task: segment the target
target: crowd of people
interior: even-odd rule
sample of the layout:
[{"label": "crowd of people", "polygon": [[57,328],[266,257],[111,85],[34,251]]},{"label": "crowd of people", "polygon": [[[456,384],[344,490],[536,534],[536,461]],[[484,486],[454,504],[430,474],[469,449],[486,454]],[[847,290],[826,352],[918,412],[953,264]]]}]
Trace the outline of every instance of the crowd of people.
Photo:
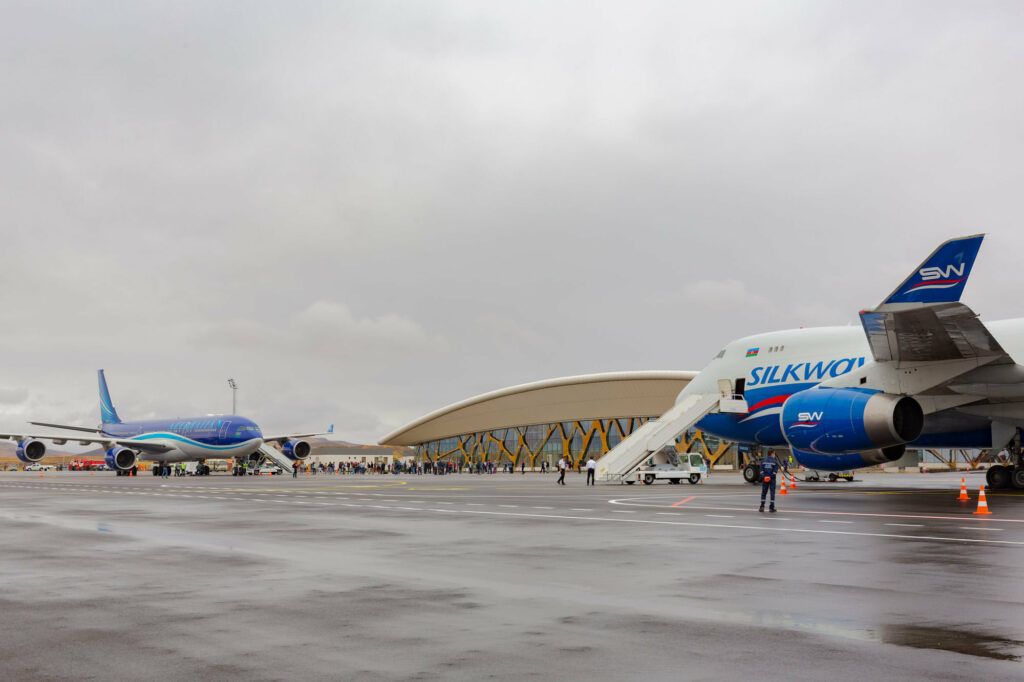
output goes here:
[{"label": "crowd of people", "polygon": [[[418,462],[401,461],[392,463],[378,462],[349,462],[309,463],[297,462],[295,465],[299,473],[312,475],[353,474],[397,474],[435,475],[454,474],[525,474],[527,471],[545,473],[552,471],[550,463],[546,461],[539,462],[537,466],[528,467],[524,459],[518,466],[510,461],[501,464],[491,461],[461,462],[450,461],[432,462],[428,461]],[[580,471],[585,470],[586,463],[582,460],[576,470]]]}]

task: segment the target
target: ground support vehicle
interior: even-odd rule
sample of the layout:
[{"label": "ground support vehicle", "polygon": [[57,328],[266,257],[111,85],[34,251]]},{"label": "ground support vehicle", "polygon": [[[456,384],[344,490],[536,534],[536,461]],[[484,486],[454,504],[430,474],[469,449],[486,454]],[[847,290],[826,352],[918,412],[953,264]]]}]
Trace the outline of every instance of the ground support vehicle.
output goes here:
[{"label": "ground support vehicle", "polygon": [[[658,453],[636,471],[634,479],[624,481],[630,485],[637,481],[650,485],[659,480],[665,480],[673,484],[680,484],[684,479],[691,484],[699,484],[707,475],[707,468],[702,456],[695,453],[676,453],[673,445],[669,446]],[[665,460],[655,463],[655,459],[662,459],[662,455]]]},{"label": "ground support vehicle", "polygon": [[806,469],[804,476],[804,480],[813,482],[820,481],[823,476],[830,482],[835,482],[841,478],[849,482],[854,481],[854,473],[852,470],[828,472],[823,472],[811,469]]}]

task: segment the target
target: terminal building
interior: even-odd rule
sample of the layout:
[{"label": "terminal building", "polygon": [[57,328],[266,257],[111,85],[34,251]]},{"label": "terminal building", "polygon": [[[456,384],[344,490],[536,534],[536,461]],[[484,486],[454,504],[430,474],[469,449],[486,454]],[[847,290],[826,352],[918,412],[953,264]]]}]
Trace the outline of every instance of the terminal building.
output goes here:
[{"label": "terminal building", "polygon": [[[551,466],[564,455],[575,465],[591,456],[598,459],[645,422],[659,417],[673,406],[678,395],[697,373],[688,371],[638,371],[595,374],[545,380],[506,388],[467,399],[432,412],[381,438],[380,445],[413,447],[420,461],[463,464],[481,462],[537,468],[545,461]],[[706,454],[715,466],[736,466],[739,454],[735,445],[697,431],[685,434],[677,445],[678,450]]]}]

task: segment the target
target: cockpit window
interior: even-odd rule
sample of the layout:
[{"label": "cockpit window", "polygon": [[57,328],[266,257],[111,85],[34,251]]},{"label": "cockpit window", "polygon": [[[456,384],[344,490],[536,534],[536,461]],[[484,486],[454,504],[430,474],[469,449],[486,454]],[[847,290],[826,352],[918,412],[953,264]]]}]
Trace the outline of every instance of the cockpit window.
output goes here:
[{"label": "cockpit window", "polygon": [[727,350],[723,349],[715,356],[715,359],[719,359],[723,358]]}]

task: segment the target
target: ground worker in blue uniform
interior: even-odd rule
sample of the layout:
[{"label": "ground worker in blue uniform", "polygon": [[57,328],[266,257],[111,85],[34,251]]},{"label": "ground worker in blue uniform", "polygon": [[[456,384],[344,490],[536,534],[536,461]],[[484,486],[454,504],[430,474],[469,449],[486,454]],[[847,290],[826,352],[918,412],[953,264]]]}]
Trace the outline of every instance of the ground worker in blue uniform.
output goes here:
[{"label": "ground worker in blue uniform", "polygon": [[778,472],[779,465],[772,452],[760,462],[760,474],[762,482],[760,512],[764,512],[765,500],[769,489],[771,494],[771,500],[769,512],[776,512],[775,504],[776,486],[776,476]]}]

